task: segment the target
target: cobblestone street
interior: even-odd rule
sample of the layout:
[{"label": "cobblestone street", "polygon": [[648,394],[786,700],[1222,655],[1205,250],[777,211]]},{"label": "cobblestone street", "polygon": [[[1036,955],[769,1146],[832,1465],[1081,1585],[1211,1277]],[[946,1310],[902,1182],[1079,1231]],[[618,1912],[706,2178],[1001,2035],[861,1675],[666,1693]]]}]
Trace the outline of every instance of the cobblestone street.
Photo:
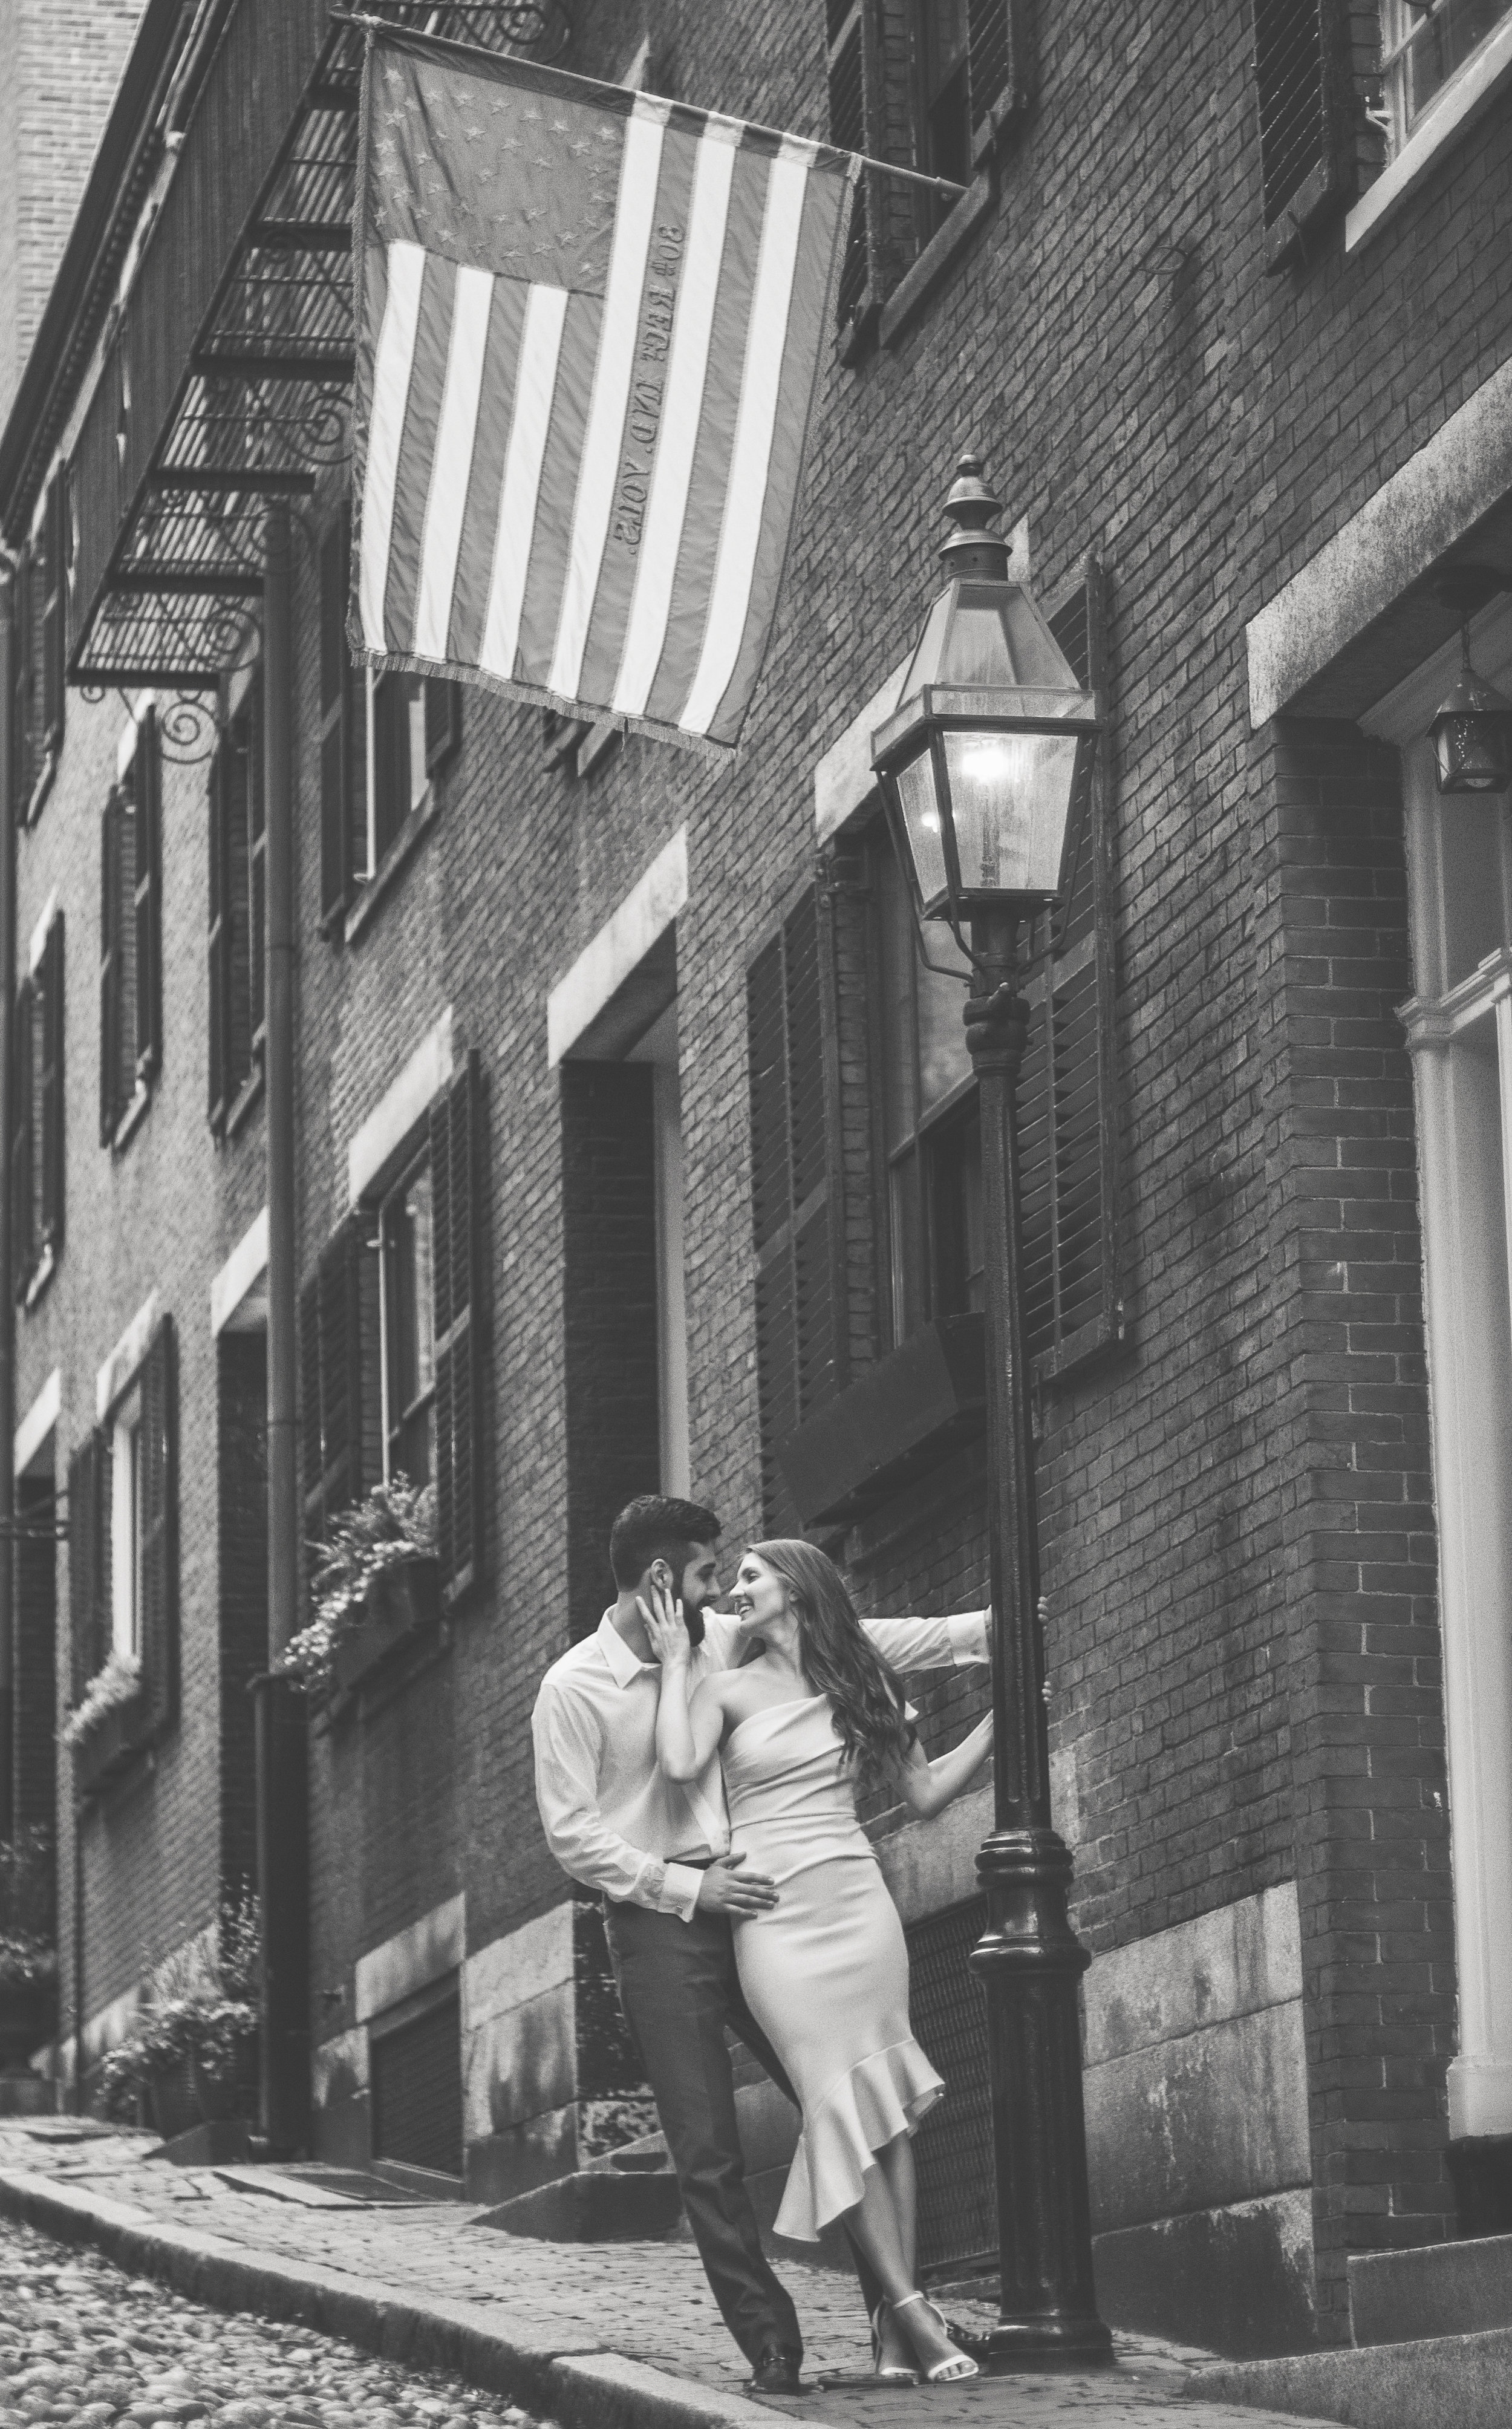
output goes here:
[{"label": "cobblestone street", "polygon": [[[89,2206],[76,2231],[138,2224],[218,2255],[308,2278],[466,2323],[536,2358],[577,2357],[608,2390],[635,2383],[648,2419],[673,2399],[682,2418],[753,2423],[758,2411],[742,2390],[747,2367],[724,2330],[690,2241],[562,2244],[480,2230],[468,2205],[364,2206],[298,2174],[272,2170],[180,2170],[156,2160],[154,2138],[57,2120],[0,2123],[0,2201],[50,2186]],[[431,2429],[520,2429],[530,2416],[446,2378],[376,2360],[338,2338],[211,2308],[0,2218],[0,2383],[9,2382],[0,2429],[29,2421],[157,2423],[206,2417],[235,2429],[348,2429],[402,2422]],[[1208,2356],[1144,2338],[1119,2336],[1116,2373],[984,2379],[948,2389],[879,2390],[868,2381],[865,2328],[848,2278],[781,2259],[806,2331],[805,2392],[797,2399],[760,2399],[761,2409],[844,2429],[1275,2429],[1278,2415],[1188,2396],[1187,2367]],[[948,2301],[952,2315],[986,2325],[991,2310],[961,2298]]]},{"label": "cobblestone street", "polygon": [[141,2423],[142,2429],[208,2420],[230,2429],[520,2429],[528,2417],[515,2407],[503,2408],[439,2374],[403,2370],[303,2328],[212,2311],[144,2279],[129,2277],[92,2253],[69,2251],[25,2226],[0,2221],[0,2429],[39,2422],[74,2423],[85,2429],[115,2421]]}]

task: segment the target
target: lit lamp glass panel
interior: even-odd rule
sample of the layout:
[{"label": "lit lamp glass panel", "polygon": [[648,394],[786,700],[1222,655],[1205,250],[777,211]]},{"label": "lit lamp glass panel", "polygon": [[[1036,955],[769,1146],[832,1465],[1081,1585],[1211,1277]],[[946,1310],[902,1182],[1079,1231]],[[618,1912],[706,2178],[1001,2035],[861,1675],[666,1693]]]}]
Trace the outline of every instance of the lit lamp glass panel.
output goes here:
[{"label": "lit lamp glass panel", "polygon": [[907,831],[913,867],[923,901],[927,906],[947,899],[948,885],[934,764],[927,737],[918,754],[896,772],[897,795]]},{"label": "lit lamp glass panel", "polygon": [[1059,891],[1068,806],[1075,783],[1078,741],[1075,735],[946,732],[943,736],[963,896],[978,891],[1049,896]]}]

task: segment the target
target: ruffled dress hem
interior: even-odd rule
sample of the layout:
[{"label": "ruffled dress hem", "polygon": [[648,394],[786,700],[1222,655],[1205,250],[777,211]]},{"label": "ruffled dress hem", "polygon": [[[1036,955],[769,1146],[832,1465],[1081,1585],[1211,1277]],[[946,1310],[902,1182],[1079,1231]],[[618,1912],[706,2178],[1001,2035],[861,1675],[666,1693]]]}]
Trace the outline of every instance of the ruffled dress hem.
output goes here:
[{"label": "ruffled dress hem", "polygon": [[862,2200],[864,2173],[876,2163],[876,2154],[905,2132],[911,2135],[945,2090],[945,2083],[912,2038],[865,2057],[830,2087],[814,2114],[806,2119],[775,2223],[776,2232],[794,2240],[818,2241],[821,2228]]}]

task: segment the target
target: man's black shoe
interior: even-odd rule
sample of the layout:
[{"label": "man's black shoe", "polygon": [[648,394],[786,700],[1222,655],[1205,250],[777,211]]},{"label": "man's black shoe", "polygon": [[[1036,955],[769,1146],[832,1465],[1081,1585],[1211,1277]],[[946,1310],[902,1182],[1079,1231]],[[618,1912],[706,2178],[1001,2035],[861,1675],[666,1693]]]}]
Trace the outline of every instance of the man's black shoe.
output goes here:
[{"label": "man's black shoe", "polygon": [[773,2345],[763,2348],[756,2362],[752,2377],[748,2384],[751,2391],[777,2394],[797,2394],[801,2392],[800,2370],[801,2353]]}]

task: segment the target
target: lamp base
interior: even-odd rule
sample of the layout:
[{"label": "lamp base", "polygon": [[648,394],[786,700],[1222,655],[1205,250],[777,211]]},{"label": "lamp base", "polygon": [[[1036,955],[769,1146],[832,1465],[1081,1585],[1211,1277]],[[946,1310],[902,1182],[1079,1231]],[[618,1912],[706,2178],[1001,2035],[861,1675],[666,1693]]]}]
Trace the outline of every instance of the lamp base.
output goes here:
[{"label": "lamp base", "polygon": [[1110,2331],[1099,2318],[1082,2317],[1004,2319],[981,2333],[951,2324],[950,2336],[989,2374],[1051,2372],[1056,2371],[1115,2369],[1118,2365]]}]

